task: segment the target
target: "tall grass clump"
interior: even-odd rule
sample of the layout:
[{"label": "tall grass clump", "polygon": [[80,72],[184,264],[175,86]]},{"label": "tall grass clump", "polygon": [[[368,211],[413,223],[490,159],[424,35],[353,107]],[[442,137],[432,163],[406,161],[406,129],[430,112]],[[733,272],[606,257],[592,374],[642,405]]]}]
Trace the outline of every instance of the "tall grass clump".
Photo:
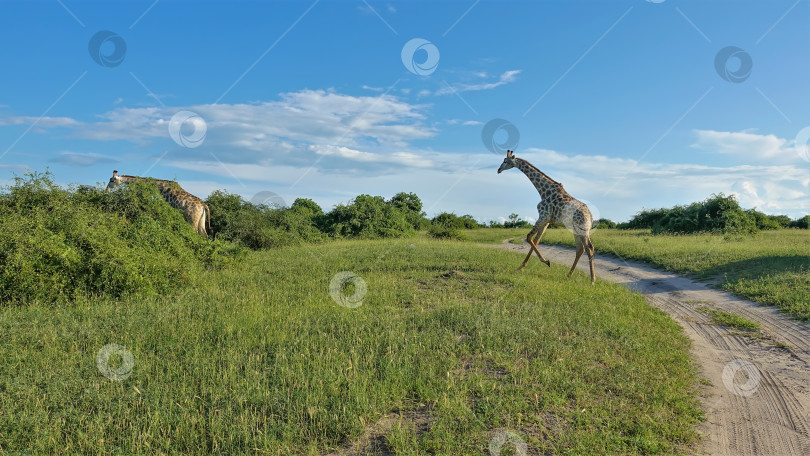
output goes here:
[{"label": "tall grass clump", "polygon": [[0,299],[4,302],[55,302],[68,301],[84,295],[100,295],[119,297],[133,293],[162,294],[192,283],[205,268],[221,266],[235,253],[232,247],[222,243],[212,242],[196,233],[179,212],[168,205],[154,186],[146,182],[130,184],[108,194],[96,188],[66,189],[55,184],[50,173],[33,173],[14,178],[14,183],[0,194]]}]

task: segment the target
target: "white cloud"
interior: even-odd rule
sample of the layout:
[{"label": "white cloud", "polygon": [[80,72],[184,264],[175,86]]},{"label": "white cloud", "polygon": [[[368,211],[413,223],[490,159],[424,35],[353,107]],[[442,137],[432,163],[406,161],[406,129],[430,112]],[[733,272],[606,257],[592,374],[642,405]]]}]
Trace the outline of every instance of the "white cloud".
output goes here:
[{"label": "white cloud", "polygon": [[[490,90],[495,88],[515,81],[518,74],[520,74],[522,70],[510,70],[501,74],[497,81],[486,83],[469,83],[457,84],[453,86],[441,88],[434,93],[437,95],[446,95],[461,92],[473,91]],[[481,75],[481,73],[476,73],[476,75]],[[482,76],[486,76],[485,72]]]},{"label": "white cloud", "polygon": [[69,127],[76,127],[81,125],[82,123],[71,118],[65,117],[45,117],[23,116],[9,116],[11,117],[0,118],[0,126],[36,124],[37,127],[44,128]]},{"label": "white cloud", "polygon": [[[281,94],[277,101],[248,104],[213,104],[178,107],[147,107],[137,108],[119,107],[98,116],[98,121],[84,122],[65,117],[50,117],[38,118],[21,116],[0,118],[0,126],[25,124],[37,121],[40,128],[71,127],[73,137],[101,141],[123,140],[146,146],[157,142],[170,147],[172,158],[196,159],[200,156],[208,157],[212,151],[222,160],[229,163],[287,163],[309,166],[317,157],[310,145],[334,145],[392,153],[387,163],[405,165],[419,162],[402,155],[412,141],[433,137],[437,132],[434,127],[425,125],[423,112],[428,105],[411,104],[391,95],[365,96],[352,96],[324,90],[304,90],[299,92]],[[194,149],[182,149],[170,139],[168,128],[172,116],[182,110],[192,111],[206,121],[207,133],[202,147]],[[74,163],[92,159],[92,157],[62,156],[55,161]],[[337,167],[340,163],[330,162]]]},{"label": "white cloud", "polygon": [[692,147],[709,152],[733,156],[746,160],[775,162],[790,162],[799,160],[800,156],[793,142],[776,136],[772,134],[763,135],[747,131],[732,132],[709,130],[694,130],[697,138]]},{"label": "white cloud", "polygon": [[119,161],[117,159],[103,155],[94,153],[78,153],[66,151],[62,151],[57,157],[50,159],[51,162],[66,164],[70,166],[90,166],[105,163],[115,163]]},{"label": "white cloud", "polygon": [[309,148],[320,156],[332,156],[356,162],[368,164],[384,164],[404,166],[410,168],[432,168],[437,166],[434,161],[416,153],[408,152],[396,152],[385,154],[366,152],[341,146],[327,145],[310,145]]},{"label": "white cloud", "polygon": [[480,125],[484,124],[482,122],[473,120],[451,119],[446,121],[447,124],[452,125],[474,126]]},{"label": "white cloud", "polygon": [[101,121],[81,125],[75,134],[79,137],[100,140],[126,140],[141,143],[151,138],[169,139],[168,125],[172,116],[180,110],[196,112],[206,123],[208,131],[205,141],[227,146],[237,146],[259,151],[275,145],[283,139],[320,143],[344,142],[350,144],[362,143],[365,138],[373,138],[378,144],[403,145],[412,140],[428,138],[435,135],[435,131],[421,123],[425,106],[406,103],[391,95],[369,96],[351,96],[323,90],[306,90],[298,92],[282,94],[281,100],[254,104],[212,104],[177,107],[117,108],[101,115]]}]

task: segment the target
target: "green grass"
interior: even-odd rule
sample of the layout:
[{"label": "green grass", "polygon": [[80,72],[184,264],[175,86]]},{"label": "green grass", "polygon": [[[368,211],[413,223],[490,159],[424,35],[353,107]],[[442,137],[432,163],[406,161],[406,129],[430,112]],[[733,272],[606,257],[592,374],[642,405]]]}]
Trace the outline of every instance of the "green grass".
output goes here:
[{"label": "green grass", "polygon": [[[810,234],[809,230],[789,229],[764,231],[754,236],[732,238],[710,234],[676,235],[651,235],[648,230],[629,230],[599,229],[592,232],[592,239],[598,255],[611,254],[620,258],[641,260],[661,269],[687,274],[700,280],[715,282],[721,288],[764,305],[775,305],[799,320],[810,321]],[[473,231],[464,233],[471,239],[479,242],[498,243],[507,238],[524,238],[529,229],[483,229],[479,235]],[[573,246],[573,235],[567,229],[548,229],[540,243]]]},{"label": "green grass", "polygon": [[725,326],[730,328],[746,330],[757,330],[762,328],[758,323],[749,320],[739,315],[717,310],[705,308],[698,309],[698,310],[710,316],[714,324]]},{"label": "green grass", "polygon": [[[601,280],[592,287],[583,273],[566,280],[564,268],[516,271],[516,254],[464,243],[413,238],[395,241],[346,241],[249,253],[243,265],[205,273],[202,283],[181,296],[82,300],[63,305],[32,304],[0,307],[0,453],[129,454],[322,454],[348,445],[389,412],[422,418],[398,420],[382,437],[396,454],[488,454],[489,441],[502,431],[516,432],[535,454],[668,454],[688,452],[698,437],[694,428],[701,415],[695,395],[697,377],[688,353],[689,342],[676,323],[633,293]],[[352,271],[365,281],[368,291],[359,308],[337,306],[327,292],[331,278],[340,271]],[[135,361],[129,377],[119,382],[102,376],[95,362],[101,347],[115,343],[131,352]]]}]

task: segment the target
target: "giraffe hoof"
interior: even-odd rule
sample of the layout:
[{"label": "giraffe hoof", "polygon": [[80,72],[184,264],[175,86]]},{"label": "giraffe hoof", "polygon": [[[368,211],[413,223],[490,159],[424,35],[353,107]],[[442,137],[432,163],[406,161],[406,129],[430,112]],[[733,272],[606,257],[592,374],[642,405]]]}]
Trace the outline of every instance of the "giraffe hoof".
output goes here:
[{"label": "giraffe hoof", "polygon": [[550,267],[550,260],[546,260],[545,262],[548,267]]}]

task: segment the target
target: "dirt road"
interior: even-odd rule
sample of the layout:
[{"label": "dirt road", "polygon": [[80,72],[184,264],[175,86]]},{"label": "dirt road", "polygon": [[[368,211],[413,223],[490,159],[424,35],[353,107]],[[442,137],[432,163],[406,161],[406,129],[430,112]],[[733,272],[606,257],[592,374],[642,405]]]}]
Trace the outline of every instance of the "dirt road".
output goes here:
[{"label": "dirt road", "polygon": [[[599,255],[598,249],[595,262],[597,280],[606,280],[623,285],[644,295],[650,303],[672,316],[683,328],[692,341],[691,354],[700,366],[702,377],[711,383],[704,387],[702,400],[707,419],[699,429],[705,438],[699,451],[708,455],[810,455],[810,326],[789,319],[770,307],[763,307],[675,274],[659,271],[642,264]],[[760,324],[764,330],[746,336],[735,329],[715,325],[699,308],[715,309],[743,316]],[[570,268],[574,255],[573,249],[541,244],[540,251],[558,267]],[[500,248],[528,253],[528,244],[517,245],[504,242]],[[587,274],[587,258],[584,254],[577,269]],[[544,268],[535,267],[524,272],[530,274],[542,274]],[[531,261],[539,263],[535,255]]]}]

